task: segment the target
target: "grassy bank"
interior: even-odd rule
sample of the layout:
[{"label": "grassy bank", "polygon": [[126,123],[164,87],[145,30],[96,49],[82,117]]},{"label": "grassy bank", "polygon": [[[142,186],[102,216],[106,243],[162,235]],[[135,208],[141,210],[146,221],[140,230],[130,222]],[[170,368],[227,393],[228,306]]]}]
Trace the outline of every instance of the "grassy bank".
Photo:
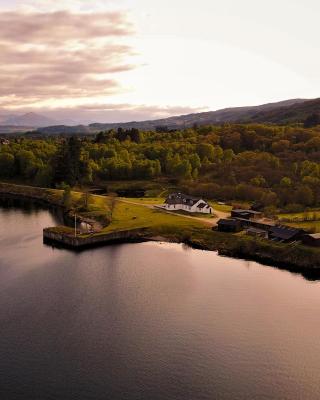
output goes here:
[{"label": "grassy bank", "polygon": [[51,206],[61,207],[65,212],[73,216],[74,212],[82,219],[89,222],[95,223],[100,227],[107,226],[110,222],[110,211],[108,202],[100,196],[88,195],[78,191],[71,191],[67,200],[64,196],[64,190],[34,187],[23,185],[17,185],[9,183],[0,183],[0,193],[15,196],[22,198],[34,200]]}]

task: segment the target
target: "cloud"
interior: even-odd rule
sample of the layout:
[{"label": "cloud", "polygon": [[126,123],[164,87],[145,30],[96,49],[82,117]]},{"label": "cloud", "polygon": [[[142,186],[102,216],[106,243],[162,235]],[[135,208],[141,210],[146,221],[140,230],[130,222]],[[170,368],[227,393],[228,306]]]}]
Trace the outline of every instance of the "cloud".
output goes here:
[{"label": "cloud", "polygon": [[84,40],[102,38],[110,36],[120,36],[127,35],[133,32],[132,26],[122,12],[78,13],[74,13],[65,10],[46,13],[25,13],[16,11],[0,13],[1,36],[1,40],[17,43],[37,43],[41,44],[45,41],[46,44],[60,44],[63,42],[73,40]]},{"label": "cloud", "polygon": [[92,1],[84,0],[67,0],[69,1],[61,0],[15,0],[15,6],[21,9],[30,11],[55,11],[63,9],[64,10],[66,9],[76,11],[105,11],[106,9],[110,9],[119,7],[120,0],[108,0],[108,2],[105,0],[96,0]]},{"label": "cloud", "polygon": [[125,12],[111,12],[77,13],[68,11],[36,12],[9,11],[0,13],[0,52],[1,56],[0,75],[0,105],[8,107],[19,106],[19,103],[33,105],[46,101],[55,101],[60,98],[85,99],[96,96],[107,96],[123,91],[115,75],[121,72],[130,70],[136,67],[132,60],[134,53],[132,49],[124,40],[133,34],[133,28]]}]

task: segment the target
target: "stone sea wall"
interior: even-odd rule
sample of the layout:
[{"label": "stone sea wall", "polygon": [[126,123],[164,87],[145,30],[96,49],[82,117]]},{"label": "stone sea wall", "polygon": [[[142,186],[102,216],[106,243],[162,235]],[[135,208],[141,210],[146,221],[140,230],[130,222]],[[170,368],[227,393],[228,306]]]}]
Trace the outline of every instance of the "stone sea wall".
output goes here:
[{"label": "stone sea wall", "polygon": [[124,230],[101,234],[85,235],[81,235],[75,236],[70,233],[60,232],[55,228],[45,228],[43,231],[43,236],[44,242],[49,243],[55,243],[60,245],[64,247],[75,249],[81,249],[99,246],[112,243],[119,242],[130,242],[145,241],[147,234],[147,228],[140,228],[128,230]]}]

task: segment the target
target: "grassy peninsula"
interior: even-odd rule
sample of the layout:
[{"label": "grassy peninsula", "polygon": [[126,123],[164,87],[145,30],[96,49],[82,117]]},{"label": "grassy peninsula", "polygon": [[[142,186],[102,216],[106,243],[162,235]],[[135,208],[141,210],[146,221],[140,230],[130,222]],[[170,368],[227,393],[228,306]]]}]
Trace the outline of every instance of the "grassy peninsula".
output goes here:
[{"label": "grassy peninsula", "polygon": [[[189,216],[172,214],[153,207],[164,199],[158,198],[141,199],[115,198],[111,196],[104,196],[84,193],[79,191],[71,191],[67,209],[65,205],[65,190],[51,189],[0,183],[0,193],[7,195],[12,195],[31,199],[63,208],[65,212],[77,213],[78,217],[86,221],[96,221],[96,231],[92,233],[83,231],[80,235],[85,236],[98,236],[113,232],[143,228],[145,239],[185,243],[196,248],[217,251],[223,255],[245,258],[270,264],[293,271],[301,273],[311,278],[320,276],[320,249],[307,247],[297,244],[292,245],[277,243],[240,234],[232,234],[220,232],[212,229],[218,217],[210,219],[193,218]],[[73,229],[66,227],[56,227],[59,232],[72,235]],[[229,207],[221,204],[219,209],[226,213]]]}]

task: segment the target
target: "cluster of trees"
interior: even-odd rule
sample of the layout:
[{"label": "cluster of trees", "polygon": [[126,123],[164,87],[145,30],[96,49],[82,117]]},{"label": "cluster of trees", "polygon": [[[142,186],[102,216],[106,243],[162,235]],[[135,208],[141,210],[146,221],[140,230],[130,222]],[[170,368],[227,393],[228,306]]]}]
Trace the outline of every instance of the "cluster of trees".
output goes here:
[{"label": "cluster of trees", "polygon": [[7,178],[16,178],[23,181],[32,182],[38,185],[49,186],[52,172],[50,162],[57,149],[55,142],[42,140],[36,141],[24,139],[15,139],[10,141],[10,145],[0,145],[0,177]]},{"label": "cluster of trees", "polygon": [[149,132],[142,132],[136,129],[125,130],[121,129],[101,132],[94,137],[48,138],[36,139],[18,138],[0,147],[0,177],[18,179],[45,186],[88,184],[101,184],[109,180],[166,180],[177,185],[191,193],[211,198],[255,201],[265,207],[306,207],[320,204],[320,126],[310,128],[287,126],[274,126],[259,124],[242,125],[238,124],[225,124],[221,126],[201,126],[190,129]]}]

